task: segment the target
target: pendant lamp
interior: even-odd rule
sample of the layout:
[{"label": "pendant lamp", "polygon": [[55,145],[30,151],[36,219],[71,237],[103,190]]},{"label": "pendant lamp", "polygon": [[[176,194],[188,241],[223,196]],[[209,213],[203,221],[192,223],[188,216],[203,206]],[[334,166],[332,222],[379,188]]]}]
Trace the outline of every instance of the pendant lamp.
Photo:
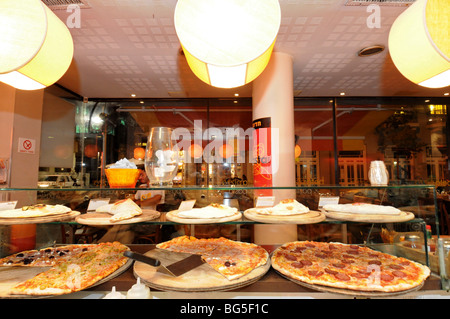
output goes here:
[{"label": "pendant lamp", "polygon": [[32,90],[41,89],[53,84],[62,77],[69,67],[73,57],[74,50],[72,37],[67,27],[50,9],[39,0],[1,0],[0,5],[0,81],[19,89],[26,90]]},{"label": "pendant lamp", "polygon": [[398,69],[406,78],[415,83],[422,86],[432,88],[440,88],[450,85],[450,0],[418,0],[402,13],[394,22],[391,28],[389,36],[389,48],[390,54],[395,65]]},{"label": "pendant lamp", "polygon": [[212,86],[224,88],[231,88],[244,85],[252,81],[264,70],[270,59],[281,22],[281,13],[278,0],[178,0],[174,15],[175,29],[189,66],[195,75],[203,81]]}]

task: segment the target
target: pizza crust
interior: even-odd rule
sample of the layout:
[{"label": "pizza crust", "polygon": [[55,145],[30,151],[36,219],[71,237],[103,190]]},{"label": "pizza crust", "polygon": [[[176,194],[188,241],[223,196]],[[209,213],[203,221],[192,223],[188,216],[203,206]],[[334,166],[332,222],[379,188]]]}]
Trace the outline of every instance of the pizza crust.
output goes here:
[{"label": "pizza crust", "polygon": [[332,204],[324,205],[323,208],[327,211],[355,214],[371,215],[375,214],[386,215],[396,215],[394,216],[400,215],[402,211],[392,206],[377,205],[373,204],[365,203],[352,203],[350,204]]},{"label": "pizza crust", "polygon": [[36,204],[38,205],[26,206],[17,209],[7,210],[0,211],[0,218],[27,218],[47,216],[52,215],[56,215],[68,213],[72,211],[71,209],[63,205],[52,205]]},{"label": "pizza crust", "polygon": [[272,207],[259,207],[253,209],[255,213],[262,215],[279,216],[287,216],[305,214],[309,212],[309,208],[300,203],[294,199],[286,199],[281,201],[276,205]]},{"label": "pizza crust", "polygon": [[222,218],[232,216],[239,212],[237,208],[236,208],[221,204],[213,204],[200,208],[194,208],[190,210],[182,211],[177,211],[177,217],[181,218],[194,219],[201,219]]}]

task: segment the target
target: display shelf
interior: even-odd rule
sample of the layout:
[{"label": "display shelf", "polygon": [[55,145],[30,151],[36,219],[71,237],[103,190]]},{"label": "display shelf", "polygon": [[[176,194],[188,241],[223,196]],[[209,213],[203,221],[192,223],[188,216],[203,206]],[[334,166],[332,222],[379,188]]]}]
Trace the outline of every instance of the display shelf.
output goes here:
[{"label": "display shelf", "polygon": [[[186,234],[195,236],[200,228],[221,229],[212,237],[223,236],[222,229],[227,229],[226,237],[232,233],[231,239],[242,240],[242,229],[253,231],[253,227],[264,223],[249,219],[243,215],[240,219],[218,223],[195,225],[184,224],[171,221],[166,218],[167,212],[177,209],[182,200],[195,199],[199,208],[212,203],[222,203],[226,192],[239,202],[239,211],[243,212],[247,209],[253,208],[258,194],[276,194],[281,193],[291,197],[313,210],[318,210],[321,199],[325,197],[339,198],[339,203],[363,202],[368,203],[391,205],[414,213],[414,219],[401,222],[379,222],[373,223],[342,220],[326,219],[315,224],[297,225],[299,240],[339,241],[357,244],[372,245],[387,244],[391,247],[396,247],[408,236],[413,234],[418,236],[422,248],[405,257],[420,259],[423,264],[430,265],[430,260],[435,261],[434,251],[429,255],[425,225],[432,225],[433,235],[439,237],[439,216],[436,201],[436,188],[432,185],[354,186],[327,185],[286,187],[269,187],[221,185],[211,186],[174,186],[170,187],[164,186],[125,188],[83,188],[79,187],[65,188],[0,188],[0,201],[17,201],[17,207],[40,203],[66,205],[82,213],[88,213],[88,207],[91,200],[109,198],[111,202],[133,196],[139,190],[164,190],[166,195],[165,204],[159,209],[161,213],[159,218],[138,223],[139,225],[161,227],[187,225]],[[73,239],[74,232],[81,227],[86,227],[73,220],[57,221],[38,225],[36,243],[40,247]],[[0,249],[2,255],[8,254],[9,226],[0,226],[0,234],[3,243]],[[61,236],[61,230],[73,232],[68,238],[58,238],[57,233]],[[438,263],[432,262],[432,272],[439,273]],[[244,241],[253,241],[253,236],[246,236]],[[398,256],[399,248],[391,253]]]}]

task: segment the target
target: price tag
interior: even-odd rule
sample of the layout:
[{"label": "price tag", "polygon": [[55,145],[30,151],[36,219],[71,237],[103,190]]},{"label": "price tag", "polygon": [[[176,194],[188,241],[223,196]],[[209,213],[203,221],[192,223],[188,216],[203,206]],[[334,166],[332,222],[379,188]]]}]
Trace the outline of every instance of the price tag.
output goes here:
[{"label": "price tag", "polygon": [[320,196],[319,201],[318,208],[322,207],[325,205],[334,204],[338,204],[339,202],[339,196]]},{"label": "price tag", "polygon": [[4,202],[0,202],[0,211],[4,210],[8,210],[15,209],[16,205],[17,205],[17,201],[6,201]]},{"label": "price tag", "polygon": [[257,198],[255,207],[273,207],[275,202],[275,197],[273,196],[261,196]]},{"label": "price tag", "polygon": [[179,206],[178,211],[186,211],[191,210],[194,206],[196,202],[196,200],[188,200],[186,201],[182,201]]},{"label": "price tag", "polygon": [[88,209],[87,207],[87,212],[95,212],[98,207],[103,206],[109,204],[110,200],[110,198],[99,198],[95,199],[91,199],[89,202]]}]

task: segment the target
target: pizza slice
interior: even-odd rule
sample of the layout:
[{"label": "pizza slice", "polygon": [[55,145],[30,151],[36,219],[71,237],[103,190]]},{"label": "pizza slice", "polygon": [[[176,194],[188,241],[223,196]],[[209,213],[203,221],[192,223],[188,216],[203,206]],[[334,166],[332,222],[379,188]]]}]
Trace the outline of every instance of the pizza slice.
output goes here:
[{"label": "pizza slice", "polygon": [[128,198],[129,199],[120,200],[114,203],[101,206],[96,209],[96,212],[101,213],[108,213],[113,215],[110,219],[111,222],[115,222],[132,218],[140,215],[144,212],[142,210],[132,199]]}]

